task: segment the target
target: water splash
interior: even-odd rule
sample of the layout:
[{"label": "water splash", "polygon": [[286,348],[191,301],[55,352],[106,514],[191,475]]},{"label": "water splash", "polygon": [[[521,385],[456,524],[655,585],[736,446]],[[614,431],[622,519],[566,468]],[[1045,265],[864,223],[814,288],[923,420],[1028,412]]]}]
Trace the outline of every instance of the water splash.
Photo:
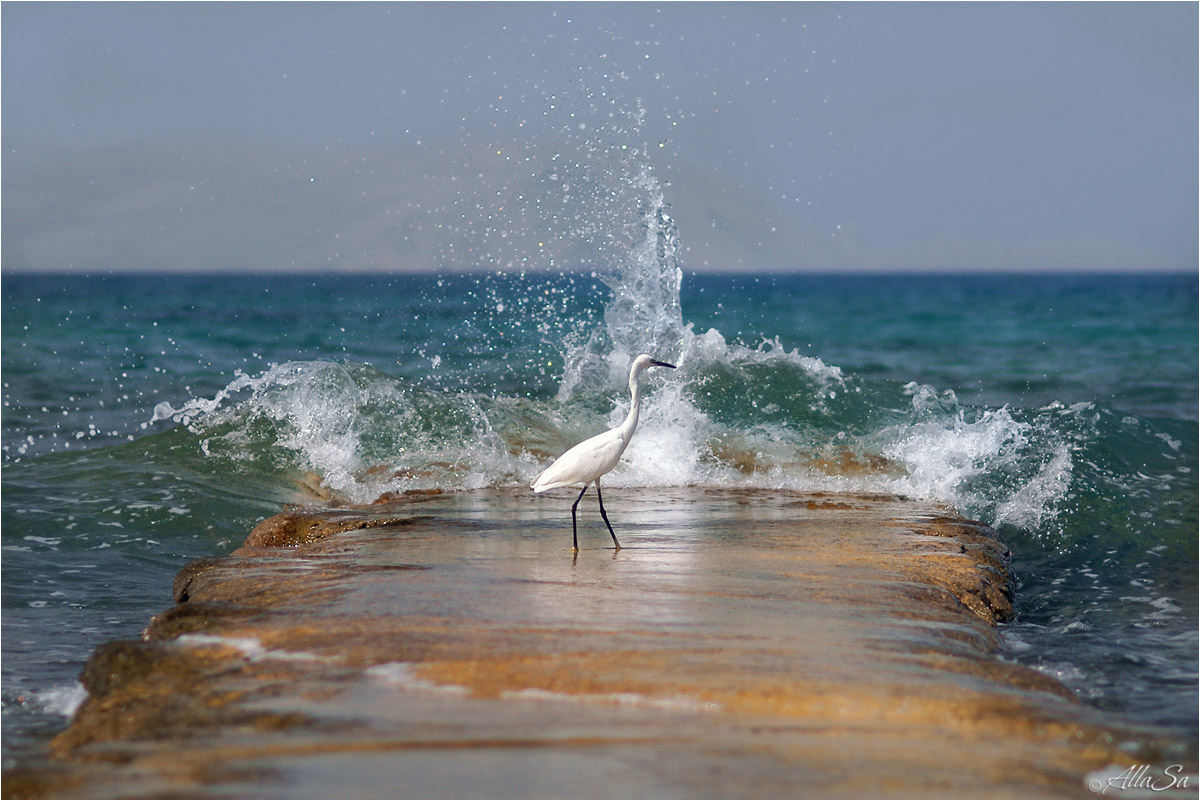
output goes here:
[{"label": "water splash", "polygon": [[[1049,416],[1021,419],[1008,409],[965,409],[950,390],[861,379],[765,336],[755,347],[730,341],[715,327],[699,333],[682,319],[680,237],[663,185],[638,141],[644,113],[639,109],[578,133],[569,132],[517,200],[518,212],[499,212],[512,198],[478,208],[494,224],[468,243],[495,260],[494,239],[510,247],[521,242],[549,264],[570,260],[594,279],[591,283],[565,275],[494,277],[483,291],[468,290],[469,300],[487,299],[471,316],[474,358],[507,359],[536,336],[539,356],[513,357],[511,371],[546,365],[540,347],[558,349],[564,366],[552,401],[516,397],[477,377],[487,371],[475,363],[457,390],[398,379],[367,365],[322,361],[284,363],[255,376],[239,373],[214,396],[157,405],[151,422],[170,420],[186,425],[208,457],[277,474],[357,504],[405,490],[434,487],[461,489],[525,483],[550,459],[578,440],[622,419],[628,406],[625,385],[629,363],[642,351],[680,365],[670,376],[647,376],[641,428],[609,482],[617,486],[702,484],[891,492],[946,502],[999,523],[1038,527],[1055,518],[1075,479],[1074,445]],[[422,351],[420,356],[442,374],[453,371],[452,354]],[[607,290],[598,316],[587,303],[569,307],[567,298]],[[534,166],[541,157],[531,152],[524,162]],[[444,308],[446,297],[429,299]]]},{"label": "water splash", "polygon": [[661,183],[647,158],[645,146],[630,145],[640,138],[645,115],[639,104],[636,113],[618,116],[577,143],[581,155],[574,163],[581,192],[573,235],[589,254],[584,261],[611,292],[604,306],[603,327],[577,328],[564,342],[564,374],[559,386],[558,399],[565,402],[580,393],[624,385],[630,362],[643,351],[663,360],[679,360],[686,331],[679,302],[683,272],[678,260],[679,236]]},{"label": "water splash", "polygon": [[473,394],[431,391],[381,373],[370,366],[326,361],[276,364],[257,377],[239,375],[211,399],[193,399],[177,409],[160,402],[152,419],[182,422],[197,438],[204,455],[247,469],[276,472],[312,490],[327,490],[338,498],[357,503],[369,503],[389,493],[434,487],[469,488],[513,480],[527,472],[529,457],[510,453],[506,442],[494,432],[487,412],[488,399]]}]

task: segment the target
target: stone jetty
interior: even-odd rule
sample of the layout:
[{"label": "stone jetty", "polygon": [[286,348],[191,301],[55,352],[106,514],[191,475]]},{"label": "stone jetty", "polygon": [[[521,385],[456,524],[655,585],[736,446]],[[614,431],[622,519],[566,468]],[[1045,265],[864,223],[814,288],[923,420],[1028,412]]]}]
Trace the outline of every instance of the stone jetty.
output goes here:
[{"label": "stone jetty", "polygon": [[4,797],[25,797],[1093,797],[1086,779],[1113,766],[1177,759],[1171,744],[1118,728],[1050,678],[1005,659],[998,627],[1014,615],[1009,553],[994,531],[937,506],[886,496],[678,488],[608,491],[605,506],[625,548],[616,551],[594,508],[581,504],[580,553],[571,552],[570,491],[535,497],[515,489],[410,494],[365,508],[295,507],[260,523],[233,554],[190,563],[175,579],[175,604],[150,621],[141,640],[109,643],[96,651],[81,676],[90,697],[46,750],[4,775]]}]

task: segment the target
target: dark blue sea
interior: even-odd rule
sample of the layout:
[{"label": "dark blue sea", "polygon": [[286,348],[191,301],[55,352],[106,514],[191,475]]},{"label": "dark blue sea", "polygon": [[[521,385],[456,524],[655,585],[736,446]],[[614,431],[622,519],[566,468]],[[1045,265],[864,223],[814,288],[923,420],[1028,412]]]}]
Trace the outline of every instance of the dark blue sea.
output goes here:
[{"label": "dark blue sea", "polygon": [[676,256],[686,230],[650,182],[626,219],[611,220],[622,246],[580,270],[493,265],[486,272],[378,275],[46,275],[4,274],[2,281],[3,744],[5,764],[61,729],[84,695],[76,677],[91,650],[110,639],[136,638],[151,616],[171,605],[171,578],[188,560],[235,550],[256,522],[318,489],[335,500],[364,503],[390,492],[436,487],[462,491],[526,484],[544,466],[532,453],[594,433],[624,416],[628,364],[641,351],[679,365],[669,379],[649,374],[639,432],[607,484],[611,492],[653,492],[656,487],[686,485],[896,493],[943,503],[998,528],[1014,554],[1020,617],[1004,627],[1005,657],[1060,679],[1085,702],[1127,722],[1197,737],[1197,308],[1197,275],[918,275],[692,274]]}]

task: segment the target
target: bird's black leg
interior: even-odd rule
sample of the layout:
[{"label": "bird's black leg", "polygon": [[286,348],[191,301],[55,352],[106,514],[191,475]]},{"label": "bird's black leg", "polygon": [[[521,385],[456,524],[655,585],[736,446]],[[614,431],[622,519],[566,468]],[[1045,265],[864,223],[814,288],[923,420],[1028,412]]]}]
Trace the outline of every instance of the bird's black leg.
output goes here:
[{"label": "bird's black leg", "polygon": [[573,541],[573,550],[577,552],[578,551],[576,518],[576,510],[579,503],[585,493],[588,486],[586,483],[583,489],[572,506]]},{"label": "bird's black leg", "polygon": [[616,537],[603,506],[602,497],[598,478],[595,483],[596,487],[600,510],[603,519],[611,535],[617,550],[622,549]]}]

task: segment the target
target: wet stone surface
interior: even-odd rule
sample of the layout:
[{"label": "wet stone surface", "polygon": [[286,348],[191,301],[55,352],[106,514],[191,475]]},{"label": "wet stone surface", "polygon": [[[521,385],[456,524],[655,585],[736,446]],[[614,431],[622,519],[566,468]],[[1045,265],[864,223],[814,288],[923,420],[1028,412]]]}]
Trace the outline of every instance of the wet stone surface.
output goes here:
[{"label": "wet stone surface", "polygon": [[[4,797],[688,797],[859,796],[1090,797],[1084,777],[1111,764],[1179,759],[1179,744],[1130,736],[1047,677],[1004,659],[996,627],[1014,615],[1007,550],[992,530],[935,507],[890,497],[693,489],[609,491],[605,503],[625,548],[615,551],[598,516],[581,504],[580,553],[570,550],[570,490],[537,497],[515,490],[413,495],[363,509],[293,509],[262,522],[231,556],[197,561],[179,572],[174,605],[149,622],[142,640],[111,643],[97,650],[81,675],[90,697],[43,756],[32,757],[4,776]],[[1141,743],[1138,754],[1121,750],[1131,739]]]}]

